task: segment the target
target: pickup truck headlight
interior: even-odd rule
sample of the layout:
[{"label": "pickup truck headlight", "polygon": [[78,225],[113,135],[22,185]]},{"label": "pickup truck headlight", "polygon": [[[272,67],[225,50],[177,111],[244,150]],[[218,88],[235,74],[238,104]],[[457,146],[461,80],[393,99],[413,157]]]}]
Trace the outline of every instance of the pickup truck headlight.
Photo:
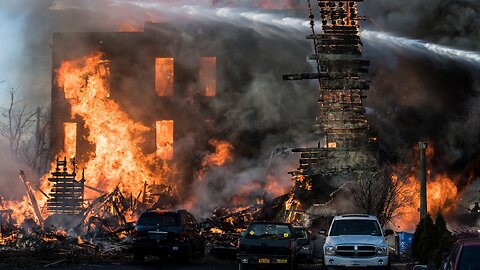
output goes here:
[{"label": "pickup truck headlight", "polygon": [[387,255],[388,253],[388,247],[386,246],[377,246],[377,254],[380,255]]},{"label": "pickup truck headlight", "polygon": [[336,251],[335,247],[331,246],[325,246],[325,255],[331,255],[329,256],[335,255]]},{"label": "pickup truck headlight", "polygon": [[302,246],[299,251],[299,253],[304,254],[306,254],[310,253],[311,249],[311,246],[309,245],[304,245],[306,246]]}]

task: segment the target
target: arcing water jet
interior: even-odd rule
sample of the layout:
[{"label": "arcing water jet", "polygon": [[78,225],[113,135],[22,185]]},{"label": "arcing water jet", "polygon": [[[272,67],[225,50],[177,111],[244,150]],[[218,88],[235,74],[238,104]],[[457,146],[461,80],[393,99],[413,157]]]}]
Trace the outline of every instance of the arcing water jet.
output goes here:
[{"label": "arcing water jet", "polygon": [[461,50],[448,47],[416,39],[412,39],[400,37],[387,33],[375,31],[365,30],[361,32],[362,38],[368,42],[377,43],[382,43],[390,46],[402,48],[414,51],[420,53],[439,57],[473,65],[480,68],[480,52]]}]

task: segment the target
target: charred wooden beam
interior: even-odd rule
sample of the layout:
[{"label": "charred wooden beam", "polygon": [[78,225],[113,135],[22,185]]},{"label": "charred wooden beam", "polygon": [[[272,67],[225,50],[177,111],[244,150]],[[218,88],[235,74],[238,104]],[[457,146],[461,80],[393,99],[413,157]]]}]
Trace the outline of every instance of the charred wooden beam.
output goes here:
[{"label": "charred wooden beam", "polygon": [[299,73],[297,74],[287,74],[283,75],[283,80],[304,80],[319,79],[321,75],[320,75],[317,73]]},{"label": "charred wooden beam", "polygon": [[30,182],[25,175],[25,174],[21,169],[20,172],[20,178],[24,184],[26,188],[27,192],[27,196],[29,197],[32,207],[37,218],[41,226],[43,226],[43,223],[44,221],[41,214],[38,204],[31,187],[30,184]]},{"label": "charred wooden beam", "polygon": [[75,159],[71,160],[73,171],[69,174],[67,166],[66,156],[63,160],[56,159],[57,164],[55,172],[52,172],[52,177],[47,179],[52,182],[53,186],[49,195],[50,197],[47,201],[47,209],[54,214],[83,214],[84,188],[85,179],[84,178],[84,171],[82,171],[82,176],[80,180],[75,180],[76,172],[75,168],[76,166]]}]

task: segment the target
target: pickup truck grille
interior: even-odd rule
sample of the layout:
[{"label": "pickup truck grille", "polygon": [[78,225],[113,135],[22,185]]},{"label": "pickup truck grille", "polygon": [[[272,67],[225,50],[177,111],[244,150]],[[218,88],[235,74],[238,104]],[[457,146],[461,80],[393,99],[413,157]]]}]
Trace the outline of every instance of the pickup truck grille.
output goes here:
[{"label": "pickup truck grille", "polygon": [[372,257],[376,255],[376,247],[374,246],[358,245],[340,245],[336,247],[336,252],[337,256],[348,257]]}]

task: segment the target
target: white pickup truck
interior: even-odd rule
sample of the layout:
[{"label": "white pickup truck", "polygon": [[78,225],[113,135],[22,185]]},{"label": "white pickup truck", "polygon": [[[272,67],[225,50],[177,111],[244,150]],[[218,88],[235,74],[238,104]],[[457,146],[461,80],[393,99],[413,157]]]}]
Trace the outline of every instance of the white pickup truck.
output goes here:
[{"label": "white pickup truck", "polygon": [[[329,269],[343,269],[347,267],[356,267],[374,269],[390,270],[391,266],[388,254],[388,246],[385,240],[384,234],[376,217],[367,215],[350,214],[346,215],[335,216],[325,239],[324,250],[324,268]],[[391,230],[386,230],[385,235],[393,233]]]}]

